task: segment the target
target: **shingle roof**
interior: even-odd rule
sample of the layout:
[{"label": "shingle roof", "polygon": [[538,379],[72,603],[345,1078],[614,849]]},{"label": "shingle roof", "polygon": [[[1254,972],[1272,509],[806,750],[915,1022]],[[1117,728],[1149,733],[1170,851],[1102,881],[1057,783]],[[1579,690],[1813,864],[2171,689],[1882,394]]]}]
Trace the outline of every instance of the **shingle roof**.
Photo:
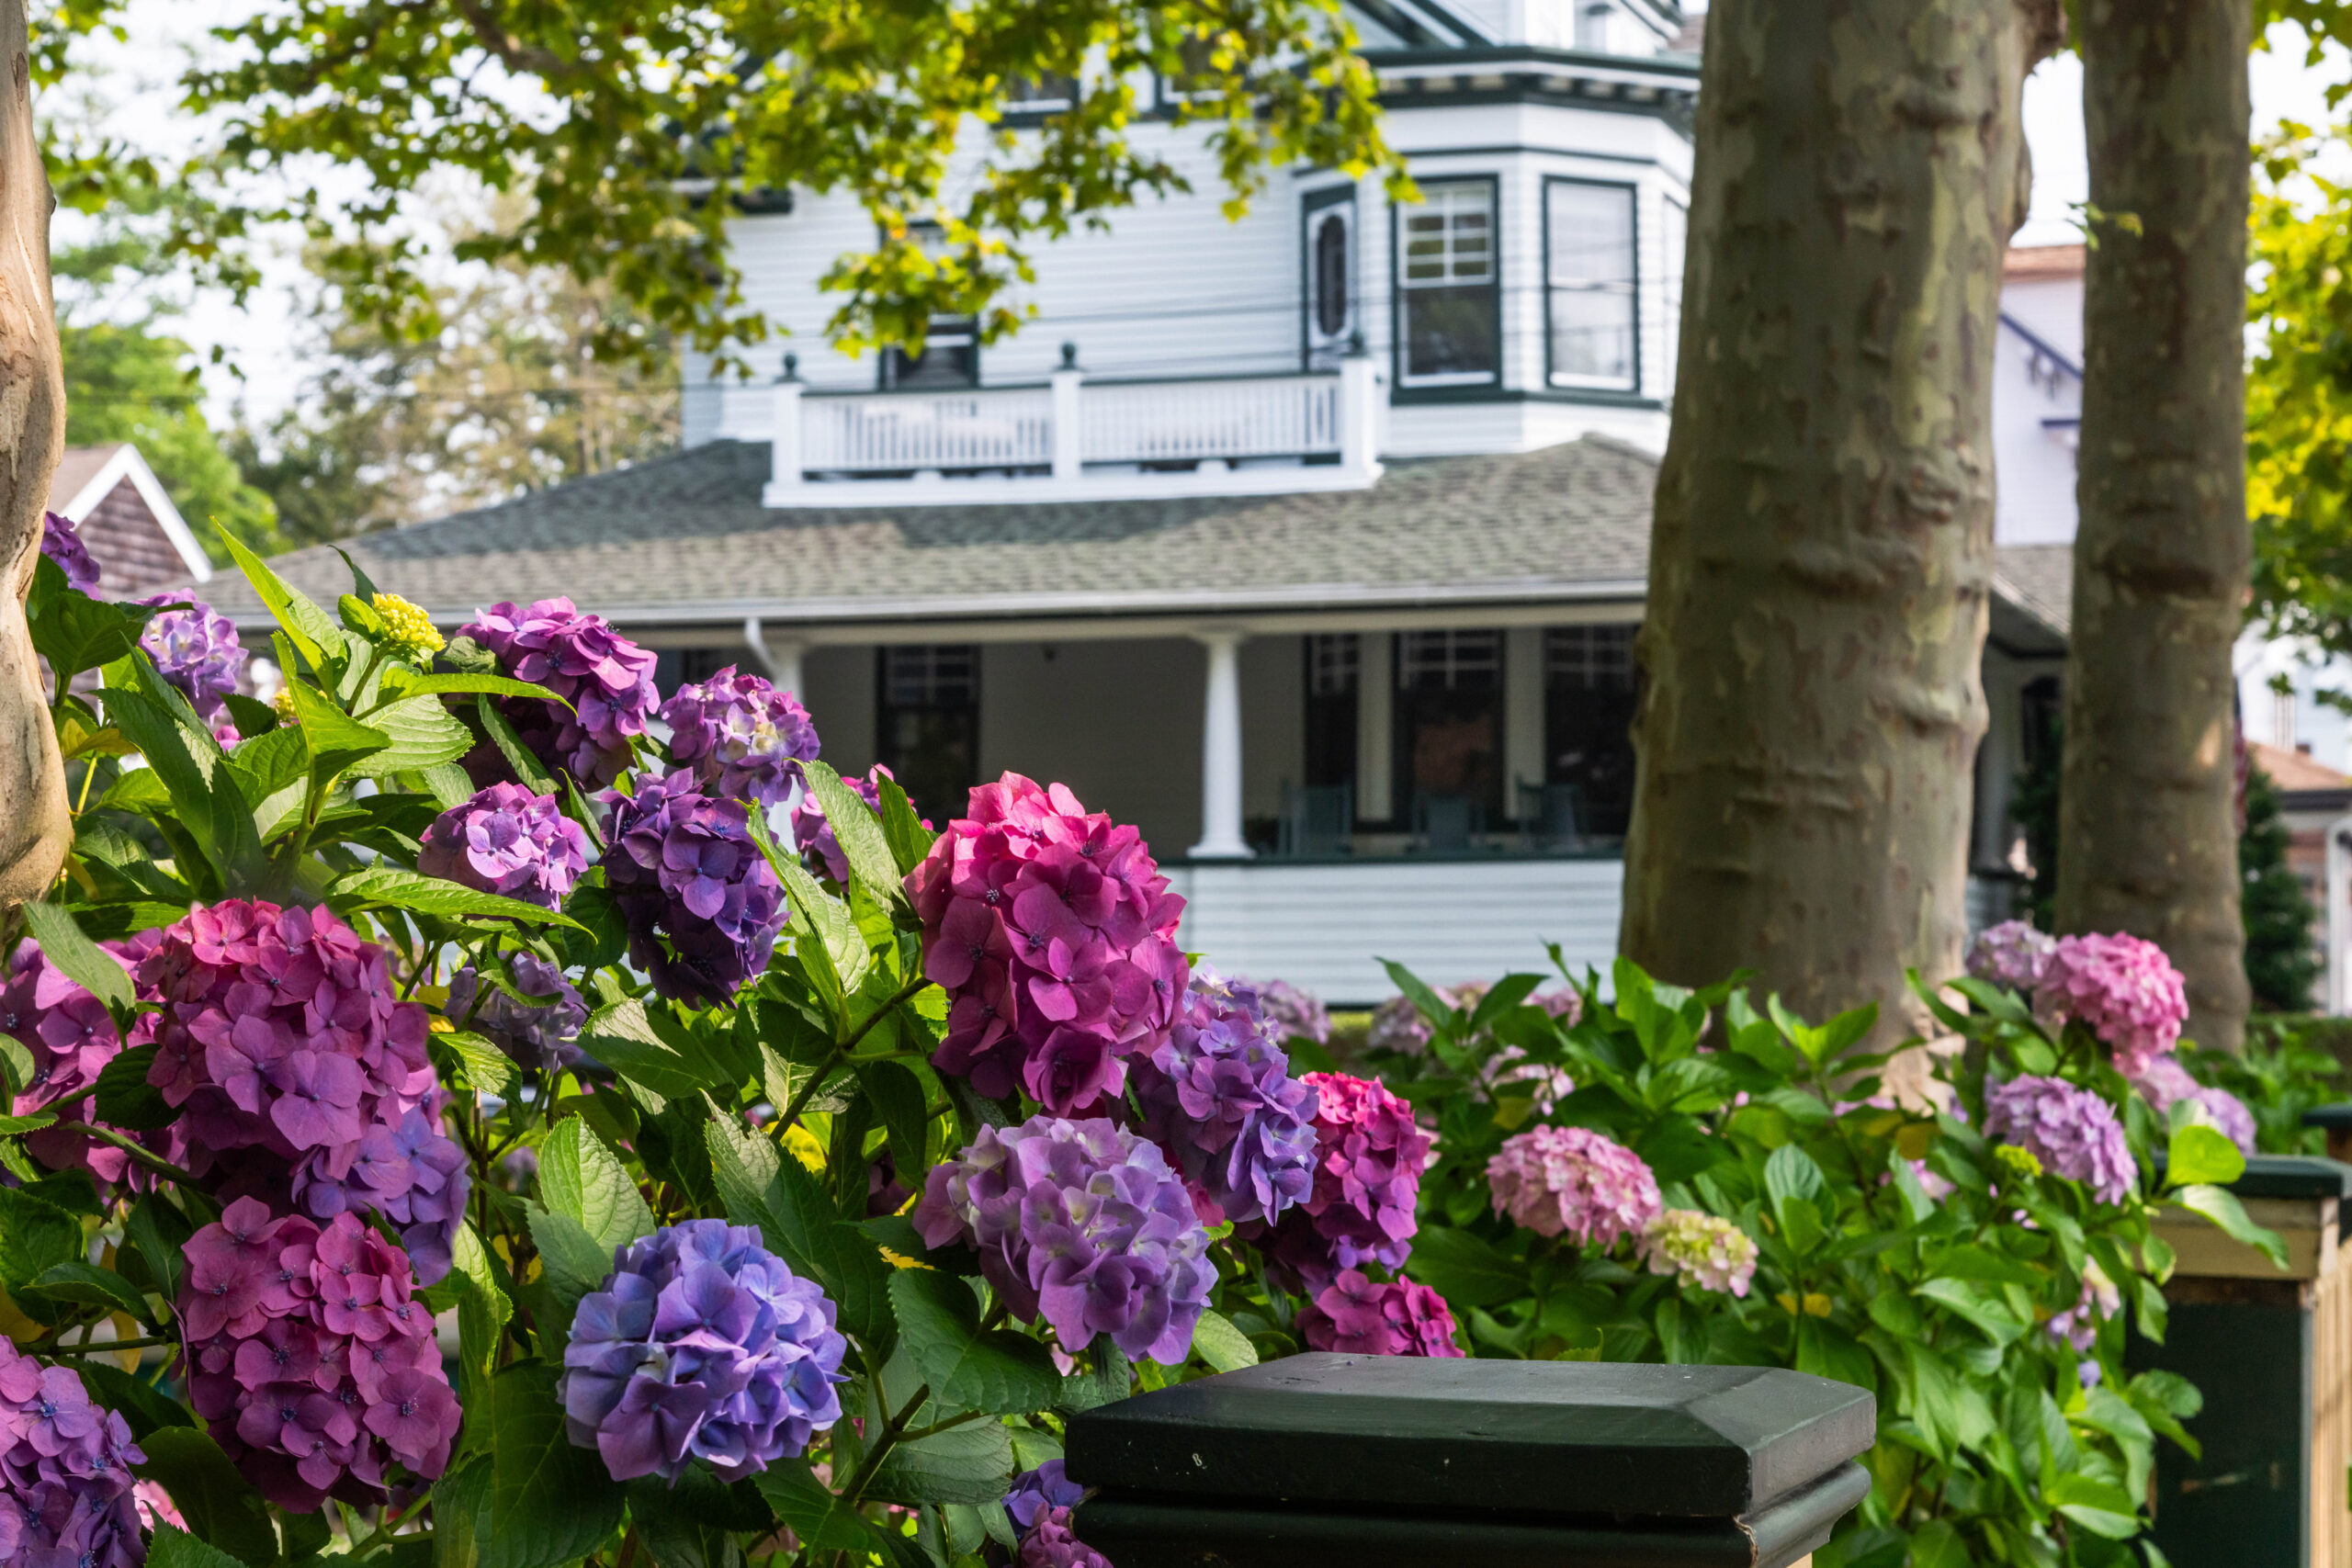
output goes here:
[{"label": "shingle roof", "polygon": [[[1159,501],[808,510],[767,510],[759,498],[770,467],[766,444],[722,441],[481,510],[344,542],[378,587],[418,602],[445,625],[469,618],[482,604],[560,594],[624,624],[740,621],[744,615],[806,621],[1191,612],[1640,598],[1645,590],[1656,457],[1611,438],[1589,436],[1533,452],[1393,464],[1371,491]],[[281,575],[324,604],[349,587],[349,573],[331,548],[312,547],[277,559]],[[222,574],[207,592],[220,611],[248,625],[266,618],[250,590]]]},{"label": "shingle roof", "polygon": [[1999,547],[1996,552],[1996,589],[2030,613],[2044,626],[2062,637],[2070,629],[2073,575],[2073,547],[2071,544]]}]

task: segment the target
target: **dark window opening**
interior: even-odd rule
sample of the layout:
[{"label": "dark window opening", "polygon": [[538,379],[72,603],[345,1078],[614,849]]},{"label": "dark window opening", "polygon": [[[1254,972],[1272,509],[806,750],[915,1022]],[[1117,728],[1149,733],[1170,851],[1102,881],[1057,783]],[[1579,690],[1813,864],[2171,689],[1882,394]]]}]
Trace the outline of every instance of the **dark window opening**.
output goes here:
[{"label": "dark window opening", "polygon": [[1503,816],[1501,759],[1503,683],[1501,634],[1489,630],[1406,632],[1397,637],[1396,717],[1397,801],[1412,824],[1452,820],[1476,833]]},{"label": "dark window opening", "polygon": [[877,760],[888,765],[920,813],[938,827],[966,815],[969,790],[978,782],[979,736],[979,655],[972,645],[918,645],[885,648],[877,650]]},{"label": "dark window opening", "polygon": [[1316,321],[1319,332],[1327,337],[1338,336],[1347,326],[1349,308],[1348,221],[1341,215],[1334,213],[1322,217],[1317,230],[1315,258],[1317,282]]},{"label": "dark window opening", "polygon": [[1626,625],[1549,628],[1545,634],[1545,785],[1575,789],[1574,806],[1582,833],[1594,839],[1621,840],[1628,829],[1633,807],[1635,761],[1631,732],[1640,684],[1633,650],[1636,628]]},{"label": "dark window opening", "polygon": [[1361,646],[1356,634],[1312,635],[1304,639],[1306,663],[1305,782],[1310,788],[1353,784],[1356,775]]}]

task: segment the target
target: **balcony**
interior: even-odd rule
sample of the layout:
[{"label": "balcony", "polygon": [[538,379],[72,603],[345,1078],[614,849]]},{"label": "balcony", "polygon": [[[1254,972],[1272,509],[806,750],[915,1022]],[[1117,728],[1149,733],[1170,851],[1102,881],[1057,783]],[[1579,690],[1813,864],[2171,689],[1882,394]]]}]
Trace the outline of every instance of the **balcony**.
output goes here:
[{"label": "balcony", "polygon": [[1042,386],[842,393],[812,391],[797,378],[791,362],[773,390],[773,472],[763,497],[769,508],[824,508],[1151,499],[1363,490],[1376,482],[1380,386],[1374,360],[1358,354],[1334,372],[1207,379],[1094,381],[1069,362]]}]

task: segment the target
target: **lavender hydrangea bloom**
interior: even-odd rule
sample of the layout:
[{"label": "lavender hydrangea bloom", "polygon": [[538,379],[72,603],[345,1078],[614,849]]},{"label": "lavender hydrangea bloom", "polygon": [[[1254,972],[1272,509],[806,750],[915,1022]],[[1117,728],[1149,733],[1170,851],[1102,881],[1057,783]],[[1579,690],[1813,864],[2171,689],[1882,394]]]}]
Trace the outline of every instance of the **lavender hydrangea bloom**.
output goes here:
[{"label": "lavender hydrangea bloom", "polygon": [[542,1006],[522,1001],[493,986],[486,987],[472,965],[459,969],[450,981],[447,1011],[452,1020],[470,1021],[468,1026],[486,1035],[524,1067],[551,1073],[565,1070],[584,1058],[575,1041],[589,1013],[582,998],[559,967],[526,951],[510,953],[506,965],[511,985],[524,995],[556,998]]},{"label": "lavender hydrangea bloom", "polygon": [[711,1005],[725,1004],[744,981],[765,968],[786,914],[777,875],[749,835],[747,807],[741,802],[714,800],[698,790],[692,773],[680,771],[641,784],[634,795],[616,790],[601,796],[612,808],[604,868],[629,931],[630,952],[663,996]]},{"label": "lavender hydrangea bloom", "polygon": [[1238,1223],[1269,1221],[1308,1196],[1313,1188],[1317,1138],[1314,1123],[1316,1090],[1293,1079],[1255,988],[1242,982],[1226,982],[1205,969],[1193,974],[1182,1013],[1164,1042],[1131,1063],[1130,1079],[1144,1114],[1144,1129],[1224,1219]]},{"label": "lavender hydrangea bloom", "polygon": [[1215,1277],[1206,1235],[1181,1179],[1155,1145],[1103,1119],[1063,1120],[1043,1113],[1012,1129],[985,1128],[960,1157],[933,1166],[912,1219],[929,1247],[961,1239],[979,1251],[982,1270],[1019,1318],[1047,1320],[1065,1347],[1076,1348],[1107,1333],[1130,1359],[1148,1357],[1169,1366],[1182,1363]]},{"label": "lavender hydrangea bloom", "polygon": [[1107,1559],[1075,1537],[1069,1508],[1057,1506],[1046,1509],[1035,1527],[1023,1538],[1015,1568],[1114,1568]]},{"label": "lavender hydrangea bloom", "polygon": [[1992,926],[1979,935],[1967,954],[1965,967],[1970,976],[2030,995],[2041,982],[2058,942],[2023,919],[2013,919]]},{"label": "lavender hydrangea bloom", "polygon": [[577,1308],[560,1385],[571,1442],[598,1450],[615,1481],[657,1474],[674,1481],[691,1461],[700,1460],[726,1482],[740,1481],[806,1449],[816,1432],[831,1427],[842,1414],[836,1390],[847,1340],[835,1329],[835,1305],[820,1290],[762,1247],[755,1231],[703,1218],[663,1228],[623,1248],[604,1288],[584,1297]]},{"label": "lavender hydrangea bloom", "polygon": [[799,764],[819,755],[819,738],[805,708],[795,697],[756,675],[741,674],[730,664],[703,682],[683,686],[661,707],[661,717],[673,730],[670,751],[676,761],[690,767],[704,788],[718,797],[769,807],[783,806],[800,776]]},{"label": "lavender hydrangea bloom", "polygon": [[1074,1509],[1084,1498],[1085,1488],[1068,1479],[1064,1461],[1053,1460],[1017,1476],[1002,1501],[1017,1532],[1027,1533],[1050,1508]]},{"label": "lavender hydrangea bloom", "polygon": [[1280,979],[1251,983],[1259,993],[1265,1014],[1282,1040],[1302,1038],[1321,1045],[1329,1043],[1331,1027],[1329,1014],[1318,996]]},{"label": "lavender hydrangea bloom", "polygon": [[145,1460],[120,1414],[94,1405],[78,1373],[62,1366],[42,1367],[0,1338],[0,1562],[32,1568],[131,1568],[146,1559],[130,1467]]},{"label": "lavender hydrangea bloom", "polygon": [[1993,1088],[1987,1097],[1984,1132],[1987,1139],[2012,1141],[2035,1156],[2049,1173],[2089,1186],[2102,1202],[2120,1202],[2135,1187],[2139,1174],[2121,1125],[2106,1101],[2094,1092],[2052,1077],[2024,1076]]},{"label": "lavender hydrangea bloom", "polygon": [[420,872],[484,891],[554,909],[587,869],[589,847],[584,830],[566,816],[553,795],[537,795],[521,784],[501,782],[481,791],[464,804],[440,815],[423,833],[417,864]]},{"label": "lavender hydrangea bloom", "polygon": [[187,603],[189,609],[163,611],[149,621],[140,638],[140,647],[147,653],[164,680],[179,690],[198,716],[209,720],[224,709],[224,698],[237,690],[238,677],[247,658],[232,622],[185,593],[163,592],[133,602],[145,607]]},{"label": "lavender hydrangea bloom", "polygon": [[40,551],[61,568],[69,586],[85,594],[94,594],[99,585],[103,570],[90,554],[74,524],[57,513],[46,512]]},{"label": "lavender hydrangea bloom", "polygon": [[470,1190],[470,1168],[463,1149],[440,1131],[437,1119],[412,1108],[396,1126],[379,1123],[364,1134],[354,1150],[312,1151],[294,1169],[290,1196],[300,1208],[323,1221],[345,1212],[379,1214],[397,1226],[420,1279],[439,1280],[452,1268],[456,1233],[462,1223]]},{"label": "lavender hydrangea bloom", "polygon": [[2222,1089],[2199,1084],[2174,1055],[2156,1056],[2133,1082],[2133,1086],[2158,1113],[2168,1113],[2173,1104],[2185,1098],[2204,1105],[2215,1125],[2246,1155],[2257,1153],[2257,1129],[2251,1112],[2236,1096]]},{"label": "lavender hydrangea bloom", "polygon": [[[789,823],[796,848],[805,855],[813,853],[823,863],[828,875],[837,883],[847,884],[849,869],[821,804],[812,793],[804,793],[793,807]],[[879,813],[881,803],[879,780],[896,776],[887,765],[876,763],[865,776],[845,775],[840,781]],[[931,825],[925,818],[922,825],[928,829]]]},{"label": "lavender hydrangea bloom", "polygon": [[563,768],[590,786],[611,784],[625,770],[633,739],[642,735],[659,700],[653,681],[656,655],[622,637],[601,616],[580,613],[571,599],[560,596],[521,607],[511,602],[492,605],[458,631],[494,654],[507,675],[544,686],[572,705],[529,698],[502,698],[498,705],[531,753],[550,768]]}]

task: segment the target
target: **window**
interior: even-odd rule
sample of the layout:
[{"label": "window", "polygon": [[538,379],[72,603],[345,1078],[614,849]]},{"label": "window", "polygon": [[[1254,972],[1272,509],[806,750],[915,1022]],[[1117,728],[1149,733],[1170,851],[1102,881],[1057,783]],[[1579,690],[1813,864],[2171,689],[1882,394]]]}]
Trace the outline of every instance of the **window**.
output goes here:
[{"label": "window", "polygon": [[1547,306],[1550,379],[1554,385],[1634,389],[1637,386],[1634,192],[1631,186],[1553,179],[1546,182]]},{"label": "window", "polygon": [[1544,634],[1545,784],[1575,786],[1581,830],[1594,839],[1620,839],[1626,833],[1633,804],[1635,760],[1630,733],[1638,693],[1634,641],[1636,628],[1629,626],[1587,626],[1549,628]]},{"label": "window", "polygon": [[1349,351],[1358,328],[1358,304],[1354,280],[1354,231],[1356,209],[1352,186],[1342,186],[1308,193],[1304,199],[1304,335],[1306,368],[1313,372],[1332,370]]},{"label": "window", "polygon": [[1581,51],[1607,53],[1612,51],[1616,9],[1608,0],[1577,0],[1575,26],[1575,47]]},{"label": "window", "polygon": [[922,645],[883,648],[877,651],[877,751],[922,816],[938,825],[966,814],[968,792],[978,778],[978,649],[970,645]]},{"label": "window", "polygon": [[1076,76],[1058,73],[1047,73],[1035,79],[1016,79],[1007,83],[1006,112],[1018,114],[1046,113],[1073,107],[1079,98],[1079,83]]},{"label": "window", "polygon": [[1422,204],[1399,209],[1399,287],[1401,381],[1407,387],[1485,384],[1498,379],[1500,339],[1495,186],[1485,179],[1424,184]]},{"label": "window", "polygon": [[[937,317],[930,321],[922,353],[914,355],[894,345],[880,355],[879,377],[883,389],[961,389],[978,385],[978,348],[976,324],[970,317]],[[944,233],[936,223],[910,223],[910,231],[926,252],[938,252],[944,244]]]},{"label": "window", "polygon": [[1159,78],[1159,96],[1163,107],[1172,107],[1193,96],[1215,94],[1225,90],[1229,73],[1216,63],[1216,45],[1210,38],[1195,36],[1183,39],[1177,47],[1182,68],[1176,74]]},{"label": "window", "polygon": [[1503,682],[1501,634],[1491,629],[1401,633],[1397,638],[1396,715],[1399,805],[1418,818],[1428,813],[1432,802],[1466,803],[1477,820],[1500,820],[1503,801],[1500,771]]},{"label": "window", "polygon": [[1306,736],[1305,783],[1309,786],[1329,786],[1354,783],[1356,768],[1360,673],[1360,641],[1355,634],[1311,635],[1303,639],[1306,663]]}]

